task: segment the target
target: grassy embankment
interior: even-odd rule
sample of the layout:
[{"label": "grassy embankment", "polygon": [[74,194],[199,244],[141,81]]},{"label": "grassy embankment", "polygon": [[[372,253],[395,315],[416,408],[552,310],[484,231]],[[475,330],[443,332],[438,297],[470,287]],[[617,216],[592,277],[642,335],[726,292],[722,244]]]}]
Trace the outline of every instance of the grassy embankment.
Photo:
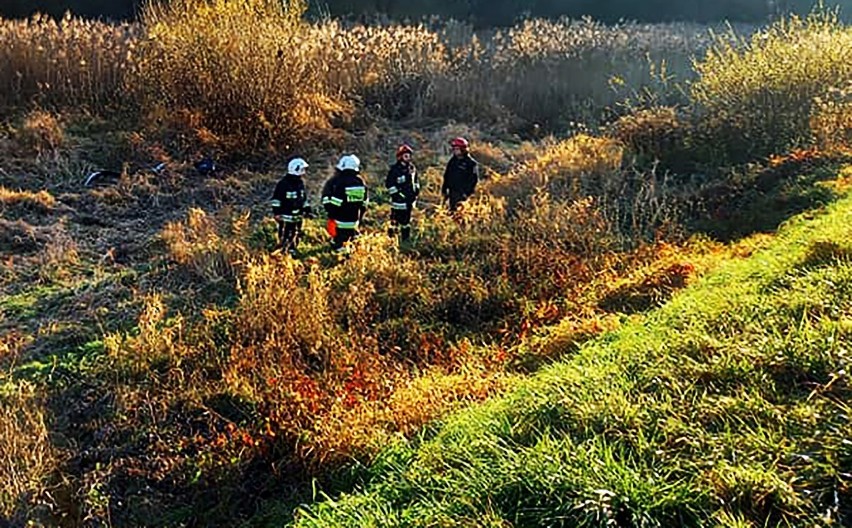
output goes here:
[{"label": "grassy embankment", "polygon": [[[511,394],[457,414],[415,440],[387,449],[371,468],[363,492],[342,496],[301,512],[295,527],[346,526],[666,526],[844,525],[852,518],[852,424],[849,407],[852,328],[852,200],[848,196],[826,209],[790,220],[772,241],[746,259],[727,262],[661,307],[582,347],[574,357],[550,367],[516,387]],[[845,167],[839,184],[848,188],[852,169]]]}]

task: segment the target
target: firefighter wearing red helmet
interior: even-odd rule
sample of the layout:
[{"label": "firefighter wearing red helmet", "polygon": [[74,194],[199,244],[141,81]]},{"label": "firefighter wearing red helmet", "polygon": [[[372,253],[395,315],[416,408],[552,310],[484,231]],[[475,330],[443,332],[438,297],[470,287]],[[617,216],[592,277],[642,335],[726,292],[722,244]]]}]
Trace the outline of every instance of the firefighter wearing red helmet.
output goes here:
[{"label": "firefighter wearing red helmet", "polygon": [[407,242],[410,238],[412,213],[415,203],[420,191],[420,184],[416,168],[412,161],[413,151],[412,147],[406,144],[402,144],[398,148],[396,154],[396,163],[390,167],[386,180],[386,186],[391,199],[391,237],[398,233],[402,242]]},{"label": "firefighter wearing red helmet", "polygon": [[446,166],[442,187],[442,196],[449,201],[449,207],[450,211],[456,211],[460,204],[473,194],[478,180],[478,163],[469,155],[469,143],[465,138],[457,137],[450,142],[454,154]]}]

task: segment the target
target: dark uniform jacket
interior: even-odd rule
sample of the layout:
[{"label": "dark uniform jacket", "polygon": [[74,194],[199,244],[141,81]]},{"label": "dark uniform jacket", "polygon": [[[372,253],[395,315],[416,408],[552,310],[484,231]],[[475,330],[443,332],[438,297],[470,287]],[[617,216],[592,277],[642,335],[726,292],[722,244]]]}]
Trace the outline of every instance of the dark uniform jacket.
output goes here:
[{"label": "dark uniform jacket", "polygon": [[338,172],[330,179],[326,183],[322,192],[322,203],[329,217],[335,220],[338,228],[347,229],[356,229],[359,222],[366,210],[367,196],[366,184],[355,170],[343,170]]},{"label": "dark uniform jacket", "polygon": [[472,195],[478,180],[478,164],[468,153],[463,156],[453,156],[449,162],[445,170],[442,188],[442,195],[451,195],[449,194],[468,196]]},{"label": "dark uniform jacket", "polygon": [[302,220],[302,216],[311,214],[306,189],[302,177],[296,175],[288,174],[278,182],[274,190],[271,202],[273,214],[285,222],[298,222]]},{"label": "dark uniform jacket", "polygon": [[386,186],[390,195],[392,209],[404,210],[412,207],[420,191],[420,184],[415,165],[408,163],[399,160],[397,163],[391,166],[386,179]]}]

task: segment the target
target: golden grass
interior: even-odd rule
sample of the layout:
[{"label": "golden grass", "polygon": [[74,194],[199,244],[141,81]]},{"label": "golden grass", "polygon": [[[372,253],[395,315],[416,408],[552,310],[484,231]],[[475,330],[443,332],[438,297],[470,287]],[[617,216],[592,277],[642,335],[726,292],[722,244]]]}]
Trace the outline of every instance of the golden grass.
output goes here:
[{"label": "golden grass", "polygon": [[[276,149],[290,150],[312,142],[339,141],[338,128],[358,128],[365,118],[400,117],[463,119],[531,130],[536,126],[554,130],[587,119],[598,120],[606,107],[644,87],[661,88],[673,75],[689,76],[688,54],[701,51],[708,42],[705,30],[699,26],[626,24],[610,27],[588,21],[528,21],[492,36],[481,36],[457,24],[353,26],[336,21],[309,23],[302,20],[303,1],[252,0],[245,2],[182,0],[168,4],[146,3],[140,25],[112,25],[66,17],[58,22],[43,16],[26,21],[0,20],[0,42],[7,61],[0,61],[0,76],[10,84],[0,104],[23,107],[35,102],[47,108],[77,108],[82,105],[101,112],[115,107],[143,114],[152,133],[166,134],[171,128],[193,139],[185,148],[217,148],[233,151]],[[664,65],[665,74],[654,76],[650,64]],[[617,76],[619,89],[611,89]]]},{"label": "golden grass", "polygon": [[534,186],[547,188],[557,197],[577,198],[600,191],[596,186],[600,183],[606,184],[607,179],[620,171],[623,157],[623,148],[618,143],[606,138],[600,138],[584,135],[579,135],[560,142],[547,149],[531,163],[521,169],[522,177]]},{"label": "golden grass", "polygon": [[67,16],[59,20],[44,16],[36,16],[27,20],[0,20],[0,106],[25,106],[32,103],[67,108],[83,105],[98,110],[129,101],[122,95],[126,88],[127,73],[133,66],[138,35],[138,27],[127,24],[117,25]]},{"label": "golden grass", "polygon": [[17,134],[18,140],[29,152],[39,155],[56,151],[66,143],[65,133],[60,119],[54,114],[37,109],[27,114]]},{"label": "golden grass", "polygon": [[[171,258],[178,263],[189,266],[197,275],[211,282],[232,279],[236,276],[235,263],[240,261],[245,248],[240,245],[240,241],[244,235],[248,224],[248,216],[239,216],[229,225],[223,228],[220,222],[200,209],[194,208],[189,211],[186,222],[172,222],[167,224],[161,235],[168,248]],[[221,215],[227,215],[227,211]]]},{"label": "golden grass", "polygon": [[21,382],[15,383],[7,382],[0,386],[0,482],[4,482],[0,489],[0,515],[8,519],[21,514],[21,510],[25,511],[47,483],[47,478],[58,462],[57,454],[50,441],[43,404],[38,391],[34,386]]},{"label": "golden grass", "polygon": [[637,164],[644,165],[660,163],[666,168],[681,169],[688,161],[684,157],[687,139],[691,131],[691,124],[680,116],[674,107],[651,107],[629,113],[619,118],[608,127],[607,133],[627,147],[635,158]]},{"label": "golden grass", "polygon": [[50,213],[54,208],[56,204],[55,198],[47,190],[41,190],[37,192],[18,190],[12,190],[0,185],[0,213],[5,213],[6,209],[23,209],[42,214]]},{"label": "golden grass", "polygon": [[852,80],[844,87],[831,88],[824,96],[815,99],[816,108],[810,119],[810,128],[817,146],[821,149],[829,152],[838,151],[849,153],[852,148]]},{"label": "golden grass", "polygon": [[239,149],[273,146],[287,149],[307,141],[325,139],[332,127],[332,121],[351,112],[349,101],[337,97],[329,88],[323,68],[303,47],[312,41],[304,38],[311,29],[301,18],[306,3],[300,1],[251,0],[244,2],[182,0],[167,5],[149,4],[143,12],[144,36],[139,45],[142,51],[133,85],[146,111],[155,115],[170,114],[186,111],[198,115],[198,124],[220,138],[226,148]]}]

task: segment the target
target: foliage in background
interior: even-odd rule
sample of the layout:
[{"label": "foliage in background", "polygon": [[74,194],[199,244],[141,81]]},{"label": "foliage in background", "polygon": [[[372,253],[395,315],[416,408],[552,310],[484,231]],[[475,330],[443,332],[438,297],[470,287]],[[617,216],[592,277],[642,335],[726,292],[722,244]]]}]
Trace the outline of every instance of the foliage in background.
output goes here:
[{"label": "foliage in background", "polygon": [[819,107],[819,102],[852,84],[852,29],[841,24],[832,14],[820,13],[804,19],[793,18],[780,21],[742,43],[720,41],[708,51],[707,55],[696,63],[697,79],[691,85],[691,98],[699,114],[693,141],[698,150],[705,150],[707,158],[717,164],[737,163],[781,153],[791,148],[811,146],[814,140],[811,125],[817,114],[826,110]]},{"label": "foliage in background", "polygon": [[[814,0],[727,0],[708,4],[700,0],[645,0],[641,2],[626,0],[591,1],[587,0],[490,0],[472,0],[465,2],[444,2],[432,0],[323,0],[311,2],[312,14],[320,15],[344,16],[348,15],[387,16],[397,19],[418,19],[425,16],[438,16],[474,22],[479,26],[509,26],[523,16],[552,17],[568,16],[577,18],[587,16],[609,22],[627,19],[651,22],[677,21],[716,22],[727,19],[732,21],[763,22],[770,16],[791,11],[805,14],[814,6]],[[0,15],[11,17],[27,16],[38,10],[58,17],[68,10],[83,16],[132,17],[146,4],[140,0],[39,0],[35,2],[24,0],[7,0],[0,9]],[[827,7],[842,6],[848,13],[852,6],[848,0],[828,0]]]},{"label": "foliage in background", "polygon": [[135,49],[140,30],[136,25],[122,24],[118,25],[73,17],[63,17],[59,21],[42,15],[25,21],[0,20],[0,53],[2,57],[0,71],[0,107],[17,107],[35,105],[70,108],[84,106],[99,109],[117,109],[129,103],[125,93],[127,88],[126,82],[137,58]]},{"label": "foliage in background", "polygon": [[184,116],[189,126],[204,137],[220,138],[223,147],[229,150],[253,151],[266,147],[291,148],[296,144],[323,139],[331,130],[333,120],[351,111],[349,101],[331,92],[325,72],[304,49],[312,40],[303,38],[309,27],[302,19],[306,6],[303,1],[250,0],[246,2],[179,0],[166,5],[150,4],[143,13],[144,36],[140,43],[141,55],[131,87],[139,94],[143,110],[150,118],[165,119],[171,116]]},{"label": "foliage in background", "polygon": [[0,72],[9,85],[0,98],[0,105],[12,109],[37,105],[53,110],[84,109],[102,115],[141,116],[147,124],[146,136],[164,138],[175,151],[199,150],[246,154],[272,149],[289,151],[304,145],[340,141],[340,130],[355,130],[385,118],[445,119],[475,121],[533,136],[599,122],[610,117],[619,101],[638,92],[655,93],[658,105],[684,101],[675,84],[691,77],[690,54],[700,54],[711,42],[704,28],[684,25],[652,26],[626,24],[610,27],[590,21],[528,21],[503,32],[481,37],[466,26],[452,23],[409,26],[348,26],[334,20],[311,24],[300,19],[305,5],[256,0],[248,4],[220,1],[181,0],[166,7],[153,4],[143,11],[141,26],[112,26],[69,18],[58,24],[44,17],[25,22],[0,21],[0,35],[6,43],[1,52]]}]

